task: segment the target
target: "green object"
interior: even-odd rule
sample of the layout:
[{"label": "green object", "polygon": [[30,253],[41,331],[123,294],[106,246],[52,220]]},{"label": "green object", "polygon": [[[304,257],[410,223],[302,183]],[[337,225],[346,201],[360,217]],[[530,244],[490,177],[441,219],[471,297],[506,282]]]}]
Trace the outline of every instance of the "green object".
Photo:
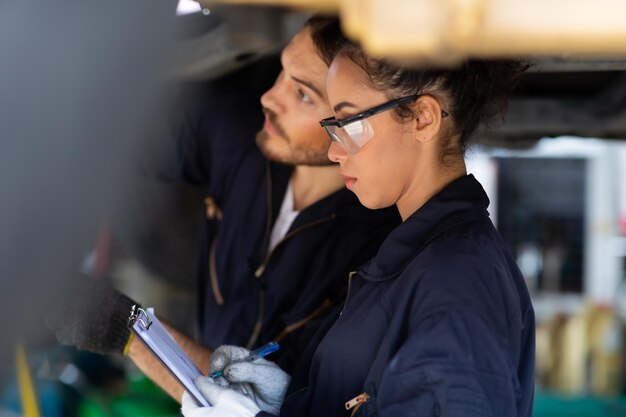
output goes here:
[{"label": "green object", "polygon": [[176,417],[180,416],[180,405],[146,377],[142,375],[138,375],[128,379],[128,388],[124,393],[113,395],[102,395],[85,397],[79,404],[77,416],[84,417]]},{"label": "green object", "polygon": [[626,417],[626,397],[606,397],[606,398],[587,396],[569,396],[543,392],[536,394],[533,413],[533,417]]}]

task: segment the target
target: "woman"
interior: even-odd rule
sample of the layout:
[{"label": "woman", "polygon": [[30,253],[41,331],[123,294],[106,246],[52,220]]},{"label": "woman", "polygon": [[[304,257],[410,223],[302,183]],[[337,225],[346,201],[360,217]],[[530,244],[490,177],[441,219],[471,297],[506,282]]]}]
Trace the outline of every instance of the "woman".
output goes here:
[{"label": "woman", "polygon": [[282,397],[287,378],[268,361],[238,363],[248,352],[224,346],[214,367],[223,368],[230,382],[252,382],[251,399],[199,380],[200,387],[220,408],[223,398],[236,396],[235,404],[262,404],[231,415],[253,415],[261,409],[291,416],[371,416],[530,416],[532,412],[534,369],[534,314],[526,286],[512,256],[487,215],[488,198],[474,177],[466,174],[463,155],[467,142],[481,121],[486,121],[504,107],[506,95],[525,68],[518,62],[471,61],[454,70],[409,70],[367,56],[360,48],[344,40],[335,56],[336,40],[325,44],[324,38],[316,41],[333,56],[327,83],[327,93],[336,116],[321,122],[333,142],[328,157],[339,164],[347,185],[367,208],[381,208],[396,205],[404,222],[387,237],[376,257],[353,274],[345,305],[340,315],[324,335],[303,378],[295,373],[283,403]]}]

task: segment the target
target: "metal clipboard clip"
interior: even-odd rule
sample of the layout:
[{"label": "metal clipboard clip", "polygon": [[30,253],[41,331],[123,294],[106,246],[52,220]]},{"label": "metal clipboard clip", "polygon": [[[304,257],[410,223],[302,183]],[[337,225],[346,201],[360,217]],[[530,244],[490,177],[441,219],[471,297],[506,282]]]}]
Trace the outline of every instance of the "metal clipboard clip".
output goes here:
[{"label": "metal clipboard clip", "polygon": [[133,305],[128,320],[128,325],[131,330],[146,347],[152,353],[195,400],[200,405],[205,407],[212,406],[195,385],[194,381],[203,375],[187,354],[180,346],[159,320],[155,314],[154,309],[150,307],[144,310],[137,305]]},{"label": "metal clipboard clip", "polygon": [[128,321],[128,327],[132,327],[136,322],[140,322],[143,326],[145,330],[148,330],[152,324],[152,322],[149,317],[145,310],[137,305],[133,305],[131,309],[130,315]]}]

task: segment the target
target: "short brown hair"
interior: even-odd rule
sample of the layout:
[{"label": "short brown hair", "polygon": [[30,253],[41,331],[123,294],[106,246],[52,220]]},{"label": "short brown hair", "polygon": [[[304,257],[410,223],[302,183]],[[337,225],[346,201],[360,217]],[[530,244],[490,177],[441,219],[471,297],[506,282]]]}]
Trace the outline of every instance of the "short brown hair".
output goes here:
[{"label": "short brown hair", "polygon": [[333,58],[344,45],[347,40],[343,34],[338,17],[318,14],[308,19],[304,26],[310,28],[313,41],[319,56],[329,66]]}]

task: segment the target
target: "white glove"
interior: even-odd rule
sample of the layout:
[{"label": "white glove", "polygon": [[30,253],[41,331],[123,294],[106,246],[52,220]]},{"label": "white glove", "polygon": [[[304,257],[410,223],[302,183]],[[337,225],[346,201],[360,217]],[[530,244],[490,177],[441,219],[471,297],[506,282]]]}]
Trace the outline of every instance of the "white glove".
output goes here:
[{"label": "white glove", "polygon": [[191,395],[185,391],[182,398],[182,405],[181,412],[186,417],[253,417],[261,411],[255,402],[250,398],[229,388],[222,387],[217,384],[209,377],[198,377],[195,381],[195,385],[205,397],[213,406],[211,407],[202,407],[197,404]]},{"label": "white glove", "polygon": [[243,361],[251,352],[241,347],[224,345],[215,350],[211,356],[211,372],[222,370],[224,377],[231,385],[233,389],[246,393],[254,400],[260,409],[274,415],[278,415],[291,377],[273,362],[263,359],[257,359],[253,361]]}]

